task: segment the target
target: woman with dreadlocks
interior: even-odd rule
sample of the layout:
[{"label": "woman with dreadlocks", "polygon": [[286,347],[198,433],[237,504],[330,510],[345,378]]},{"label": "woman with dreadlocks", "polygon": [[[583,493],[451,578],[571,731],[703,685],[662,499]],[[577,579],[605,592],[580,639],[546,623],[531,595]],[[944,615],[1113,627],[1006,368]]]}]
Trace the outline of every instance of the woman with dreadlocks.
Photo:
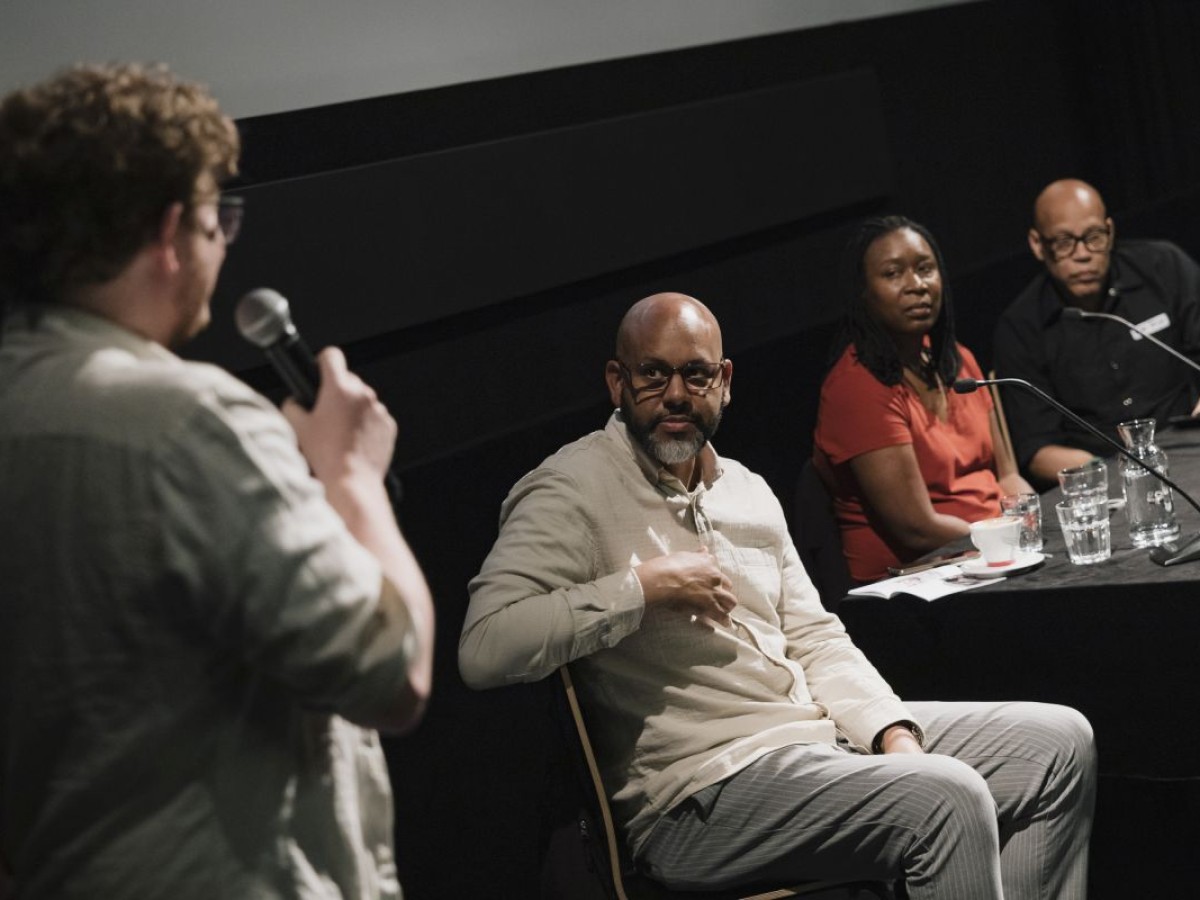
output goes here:
[{"label": "woman with dreadlocks", "polygon": [[865,220],[853,235],[842,260],[847,308],[836,361],[823,383],[814,442],[814,464],[834,496],[834,507],[851,576],[860,583],[886,576],[887,567],[910,561],[969,532],[968,522],[999,515],[1001,494],[1030,491],[1000,435],[998,418],[987,391],[958,395],[948,389],[958,378],[983,378],[973,354],[955,340],[953,308],[941,253],[928,229],[899,215]]}]

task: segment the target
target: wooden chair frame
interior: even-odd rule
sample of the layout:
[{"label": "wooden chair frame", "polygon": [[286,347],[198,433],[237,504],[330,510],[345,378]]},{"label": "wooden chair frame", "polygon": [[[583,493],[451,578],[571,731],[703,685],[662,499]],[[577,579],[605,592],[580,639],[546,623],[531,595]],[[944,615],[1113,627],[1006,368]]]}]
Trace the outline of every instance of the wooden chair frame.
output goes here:
[{"label": "wooden chair frame", "polygon": [[[993,384],[988,387],[995,411],[1001,437],[1011,458],[1016,461],[1015,451],[1000,395],[1000,385]],[[995,370],[987,372],[986,379],[991,380],[996,378]]]},{"label": "wooden chair frame", "polygon": [[735,891],[694,892],[669,890],[645,877],[635,874],[623,864],[624,857],[582,711],[568,667],[564,665],[559,670],[566,697],[585,760],[603,826],[612,881],[618,900],[780,900],[786,898],[817,895],[826,892],[843,891],[842,897],[852,896],[851,892],[856,891],[884,900],[892,900],[894,895],[887,887],[876,882],[861,881],[845,882],[815,881],[746,894]]}]

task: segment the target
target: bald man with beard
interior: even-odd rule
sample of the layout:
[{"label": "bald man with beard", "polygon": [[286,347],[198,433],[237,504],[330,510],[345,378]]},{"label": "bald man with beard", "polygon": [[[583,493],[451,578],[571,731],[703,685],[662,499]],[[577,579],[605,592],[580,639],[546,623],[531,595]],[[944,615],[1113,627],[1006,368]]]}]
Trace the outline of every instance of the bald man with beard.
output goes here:
[{"label": "bald man with beard", "polygon": [[673,889],[718,889],[765,881],[864,878],[905,881],[910,899],[1084,898],[1095,775],[1091,727],[1074,709],[1035,703],[903,703],[852,643],[838,619],[823,608],[788,536],[781,508],[765,482],[737,462],[718,456],[711,442],[731,395],[733,365],[723,354],[720,327],[703,303],[680,294],[657,294],[632,306],[619,327],[615,353],[603,372],[614,411],[605,428],[564,447],[519,481],[502,505],[499,538],[470,587],[471,599],[460,643],[459,668],[467,684],[480,689],[540,679],[569,663],[587,714],[607,792],[633,859],[653,878]]},{"label": "bald man with beard", "polygon": [[[994,358],[997,376],[1026,379],[1116,440],[1118,422],[1153,416],[1162,426],[1170,416],[1196,414],[1200,385],[1195,372],[1148,340],[1134,338],[1119,322],[1064,318],[1066,308],[1117,315],[1196,361],[1200,356],[1200,268],[1184,251],[1167,241],[1116,241],[1116,228],[1097,189],[1077,179],[1063,179],[1046,186],[1037,199],[1028,241],[1032,254],[1045,266],[1002,315],[996,328]],[[1054,484],[1059,469],[1083,464],[1095,455],[1110,455],[1111,449],[1031,394],[1018,389],[1005,391],[1004,404],[1019,466],[1041,485]]]}]

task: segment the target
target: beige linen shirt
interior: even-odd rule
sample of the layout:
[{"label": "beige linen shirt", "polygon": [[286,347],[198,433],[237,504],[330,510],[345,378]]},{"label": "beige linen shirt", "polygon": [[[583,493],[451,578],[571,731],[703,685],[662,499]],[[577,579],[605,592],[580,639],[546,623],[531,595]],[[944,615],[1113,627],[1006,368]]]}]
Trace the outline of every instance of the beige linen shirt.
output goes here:
[{"label": "beige linen shirt", "polygon": [[382,575],[377,561],[351,537],[308,472],[290,427],[270,404],[218,368],[189,362],[100,318],[66,308],[50,308],[36,325],[16,312],[0,340],[0,851],[16,875],[17,897],[368,898],[399,896],[392,845],[392,803],[386,765],[376,733],[346,720],[391,707],[404,682],[412,638],[408,622],[390,628],[377,611]]},{"label": "beige linen shirt", "polygon": [[[718,458],[710,446],[701,451],[702,480],[693,492],[655,463],[631,439],[618,410],[605,428],[565,447],[516,484],[502,506],[499,538],[470,587],[471,599],[460,644],[460,669],[467,683],[477,689],[542,678],[575,659],[579,690],[598,728],[592,729],[605,783],[635,852],[660,815],[699,789],[729,777],[764,754],[790,744],[845,740],[864,749],[885,725],[914,718],[848,638],[839,620],[825,610],[792,545],[780,506],[765,482],[734,461]],[[661,604],[647,610],[634,568],[648,558],[706,546],[732,582],[737,601],[732,627],[711,628]]]}]

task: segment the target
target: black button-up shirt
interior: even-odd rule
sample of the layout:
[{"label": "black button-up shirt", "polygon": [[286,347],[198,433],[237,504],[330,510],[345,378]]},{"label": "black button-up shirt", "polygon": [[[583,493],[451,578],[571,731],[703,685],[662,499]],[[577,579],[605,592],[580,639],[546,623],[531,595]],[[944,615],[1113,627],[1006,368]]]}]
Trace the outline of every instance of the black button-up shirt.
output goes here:
[{"label": "black button-up shirt", "polygon": [[[1115,424],[1135,418],[1155,417],[1163,427],[1168,416],[1188,414],[1196,403],[1200,376],[1166,351],[1111,320],[1062,318],[1064,302],[1056,284],[1044,270],[1030,283],[1002,315],[996,329],[994,359],[997,376],[1026,379],[1119,442]],[[1200,360],[1200,266],[1178,247],[1165,241],[1122,241],[1114,248],[1106,291],[1099,311],[1117,315],[1152,332],[1155,337],[1194,360]],[[1054,444],[1081,448],[1103,456],[1113,451],[1030,392],[1006,386],[1002,398],[1018,461],[1023,468],[1043,445]]]}]

